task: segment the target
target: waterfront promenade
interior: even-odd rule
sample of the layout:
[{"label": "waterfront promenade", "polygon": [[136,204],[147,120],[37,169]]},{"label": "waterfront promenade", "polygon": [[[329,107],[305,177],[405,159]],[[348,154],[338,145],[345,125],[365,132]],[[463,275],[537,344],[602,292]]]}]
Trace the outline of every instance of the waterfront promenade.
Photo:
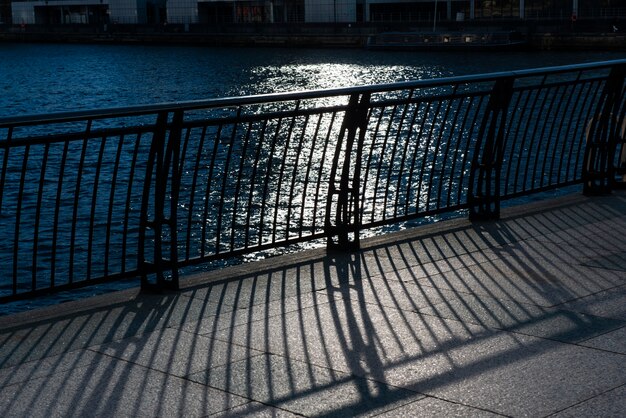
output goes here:
[{"label": "waterfront promenade", "polygon": [[463,218],[365,240],[359,253],[345,254],[314,250],[230,268],[182,280],[183,291],[152,296],[132,290],[0,318],[0,416],[217,416],[498,416],[622,416],[626,408],[626,193],[621,191],[605,197],[586,198],[578,194],[503,210],[501,221],[470,223]]}]

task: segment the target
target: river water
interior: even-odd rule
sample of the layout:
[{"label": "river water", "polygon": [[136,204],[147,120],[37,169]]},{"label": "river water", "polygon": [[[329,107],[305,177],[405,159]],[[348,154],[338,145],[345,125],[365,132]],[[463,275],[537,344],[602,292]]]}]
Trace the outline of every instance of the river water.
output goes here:
[{"label": "river water", "polygon": [[626,54],[617,52],[548,52],[472,53],[378,52],[356,49],[207,48],[197,47],[0,43],[0,118],[13,115],[33,114],[203,99],[220,97],[384,83],[587,62],[624,58]]},{"label": "river water", "polygon": [[[456,53],[420,53],[376,52],[352,49],[305,49],[231,48],[42,44],[22,44],[0,43],[0,118],[11,116],[126,106],[300,90],[332,88],[368,84],[377,84],[433,78],[608,60],[624,58],[624,53],[598,52],[574,53],[568,52]],[[46,299],[0,306],[0,315],[106,291],[111,287],[104,287],[62,294]]]}]

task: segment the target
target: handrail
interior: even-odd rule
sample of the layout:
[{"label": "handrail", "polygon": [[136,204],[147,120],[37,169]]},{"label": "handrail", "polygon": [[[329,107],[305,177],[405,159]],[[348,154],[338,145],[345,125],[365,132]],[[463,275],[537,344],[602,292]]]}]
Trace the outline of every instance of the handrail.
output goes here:
[{"label": "handrail", "polygon": [[143,288],[179,287],[179,272],[185,268],[323,239],[330,246],[344,250],[358,247],[362,233],[466,209],[470,219],[497,219],[502,201],[582,183],[584,194],[604,193],[621,186],[626,169],[624,140],[626,60],[604,62],[377,85],[182,102],[0,118],[0,237],[0,303],[123,278],[140,277]]}]

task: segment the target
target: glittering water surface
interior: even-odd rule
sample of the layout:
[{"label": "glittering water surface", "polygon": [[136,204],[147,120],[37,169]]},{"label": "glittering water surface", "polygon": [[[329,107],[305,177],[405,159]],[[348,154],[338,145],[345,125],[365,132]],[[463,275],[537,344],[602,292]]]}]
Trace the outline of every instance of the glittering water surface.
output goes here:
[{"label": "glittering water surface", "polygon": [[[468,54],[446,53],[419,53],[375,52],[363,50],[275,49],[231,49],[188,47],[148,47],[103,45],[23,44],[0,43],[0,118],[9,116],[137,105],[289,91],[343,87],[368,84],[380,84],[412,80],[607,60],[623,58],[622,53],[474,53]],[[84,291],[63,293],[50,300],[57,302],[106,291],[110,285]],[[0,314],[42,305],[48,300],[0,306]],[[28,239],[29,231],[21,231],[20,238]],[[46,225],[39,225],[44,232]]]},{"label": "glittering water surface", "polygon": [[384,83],[585,62],[624,58],[624,53],[596,52],[574,53],[565,52],[465,53],[384,52],[353,49],[247,49],[184,47],[42,44],[0,43],[0,117],[19,114],[30,114],[201,99],[230,96]]}]

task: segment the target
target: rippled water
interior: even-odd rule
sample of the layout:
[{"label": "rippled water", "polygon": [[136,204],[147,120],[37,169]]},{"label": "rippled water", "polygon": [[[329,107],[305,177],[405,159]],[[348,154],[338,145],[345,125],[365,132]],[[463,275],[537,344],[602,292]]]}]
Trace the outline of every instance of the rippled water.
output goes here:
[{"label": "rippled water", "polygon": [[575,63],[624,58],[624,53],[600,52],[571,53],[567,52],[459,53],[390,52],[349,49],[243,49],[190,47],[36,44],[0,43],[0,117],[15,115],[157,103],[242,95],[384,83]]},{"label": "rippled water", "polygon": [[[373,52],[362,50],[268,49],[230,49],[187,47],[139,47],[135,46],[0,44],[0,118],[8,116],[124,106],[298,90],[318,89],[423,79],[623,58],[621,53],[500,53],[496,54],[406,53]],[[56,301],[75,298],[78,293],[68,293],[56,297]]]}]

